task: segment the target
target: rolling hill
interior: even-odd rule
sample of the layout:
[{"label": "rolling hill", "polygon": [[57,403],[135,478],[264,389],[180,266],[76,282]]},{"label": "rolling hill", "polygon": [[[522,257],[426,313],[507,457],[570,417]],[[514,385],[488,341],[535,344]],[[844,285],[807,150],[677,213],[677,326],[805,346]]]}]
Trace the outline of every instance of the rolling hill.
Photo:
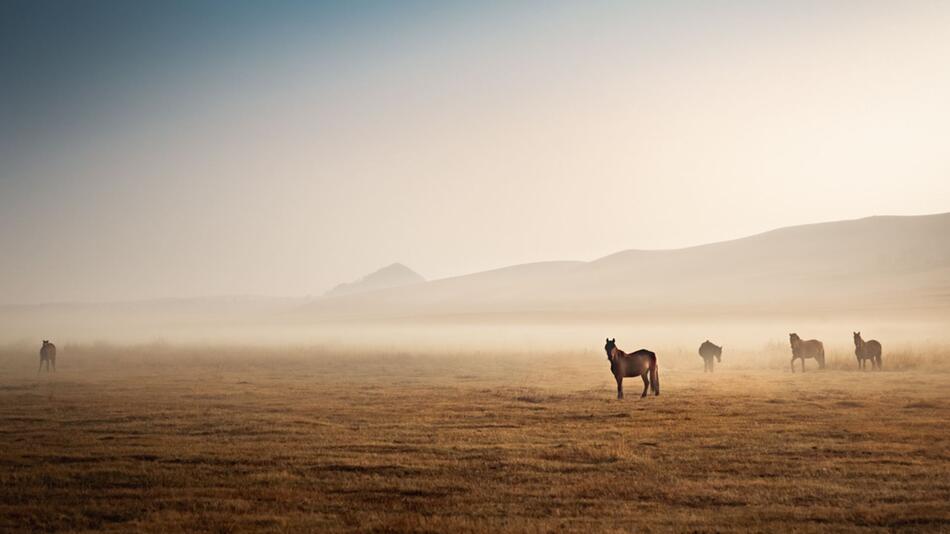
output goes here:
[{"label": "rolling hill", "polygon": [[330,297],[363,293],[383,289],[406,286],[426,282],[423,277],[400,263],[393,263],[353,282],[340,284],[325,294]]},{"label": "rolling hill", "polygon": [[313,301],[298,310],[299,317],[311,320],[478,318],[514,316],[581,318],[587,317],[734,314],[812,314],[850,312],[871,313],[946,313],[950,308],[950,213],[924,216],[877,216],[862,219],[789,227],[735,240],[673,250],[628,250],[589,262],[568,261],[528,264],[394,288]]}]

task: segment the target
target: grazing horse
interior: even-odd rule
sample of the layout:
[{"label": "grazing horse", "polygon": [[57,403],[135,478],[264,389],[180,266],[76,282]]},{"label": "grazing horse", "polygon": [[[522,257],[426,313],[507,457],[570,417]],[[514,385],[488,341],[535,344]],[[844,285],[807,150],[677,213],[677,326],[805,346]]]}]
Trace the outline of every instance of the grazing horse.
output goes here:
[{"label": "grazing horse", "polygon": [[880,343],[876,340],[863,341],[860,332],[853,332],[855,348],[855,353],[860,369],[866,369],[866,361],[870,360],[872,364],[872,370],[876,368],[879,370],[882,368],[882,348]]},{"label": "grazing horse", "polygon": [[813,358],[817,360],[820,369],[824,369],[825,365],[825,356],[822,342],[814,339],[805,341],[800,338],[796,333],[790,333],[790,343],[792,351],[791,369],[794,374],[794,362],[797,358],[802,360],[802,372],[805,372],[805,359]]},{"label": "grazing horse", "polygon": [[623,377],[630,377],[639,376],[643,379],[644,388],[640,398],[646,397],[648,388],[651,388],[655,395],[660,395],[658,369],[656,354],[651,351],[644,349],[628,354],[616,347],[615,340],[606,339],[605,351],[610,362],[610,367],[617,383],[617,399],[623,399]]},{"label": "grazing horse", "polygon": [[699,354],[704,360],[704,372],[713,372],[714,363],[714,359],[720,363],[721,361],[722,347],[711,343],[708,339],[702,343],[698,350]]},{"label": "grazing horse", "polygon": [[56,353],[56,349],[55,345],[47,340],[43,340],[43,344],[40,353],[40,363],[38,373],[42,370],[44,361],[46,364],[46,368],[47,372],[50,372],[50,366],[52,363],[52,370],[55,371]]}]

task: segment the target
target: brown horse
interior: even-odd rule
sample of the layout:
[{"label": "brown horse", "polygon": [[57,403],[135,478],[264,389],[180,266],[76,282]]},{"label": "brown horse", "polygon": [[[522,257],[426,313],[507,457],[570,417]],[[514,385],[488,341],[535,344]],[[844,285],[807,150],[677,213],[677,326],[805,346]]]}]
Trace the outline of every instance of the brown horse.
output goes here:
[{"label": "brown horse", "polygon": [[606,339],[605,351],[610,362],[610,367],[617,383],[617,399],[623,399],[623,377],[630,377],[639,376],[643,379],[644,387],[641,398],[645,397],[649,387],[656,396],[660,394],[658,374],[657,356],[651,351],[644,349],[628,354],[616,347],[615,340]]},{"label": "brown horse", "polygon": [[56,353],[56,349],[55,345],[47,340],[43,340],[43,344],[40,353],[40,363],[38,373],[42,370],[44,361],[46,364],[46,368],[47,372],[50,372],[50,366],[52,363],[52,371],[55,371]]},{"label": "brown horse", "polygon": [[813,358],[817,360],[820,369],[824,369],[825,365],[825,356],[822,342],[814,339],[805,341],[800,338],[796,333],[790,333],[790,343],[792,351],[791,369],[794,374],[794,362],[797,358],[802,360],[802,372],[805,372],[805,359]]},{"label": "brown horse", "polygon": [[872,364],[872,370],[875,369],[881,370],[882,366],[882,348],[880,343],[876,340],[863,341],[860,332],[853,332],[855,348],[855,353],[860,369],[866,369],[866,361],[870,360]]},{"label": "brown horse", "polygon": [[721,361],[722,347],[711,343],[708,339],[703,343],[702,343],[698,350],[699,354],[704,360],[704,372],[713,372],[714,363],[714,359],[720,363]]}]

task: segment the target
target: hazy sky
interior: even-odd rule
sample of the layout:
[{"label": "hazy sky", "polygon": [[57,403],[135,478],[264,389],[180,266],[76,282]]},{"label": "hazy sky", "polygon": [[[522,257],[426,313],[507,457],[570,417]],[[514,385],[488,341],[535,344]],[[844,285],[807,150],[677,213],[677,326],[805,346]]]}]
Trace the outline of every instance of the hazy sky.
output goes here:
[{"label": "hazy sky", "polygon": [[781,226],[881,214],[950,212],[950,2],[876,2],[343,2],[333,5],[303,2],[3,1],[0,11],[0,304],[231,294],[312,295],[398,260],[432,279],[536,260],[591,259],[627,248],[671,248],[746,235]]}]

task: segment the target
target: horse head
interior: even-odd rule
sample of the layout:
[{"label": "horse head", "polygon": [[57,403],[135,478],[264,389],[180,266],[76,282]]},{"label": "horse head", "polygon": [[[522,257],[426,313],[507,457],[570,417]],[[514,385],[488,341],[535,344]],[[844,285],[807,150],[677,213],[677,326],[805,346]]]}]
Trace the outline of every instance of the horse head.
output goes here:
[{"label": "horse head", "polygon": [[607,356],[607,359],[610,360],[612,359],[612,354],[614,349],[616,348],[615,339],[606,338],[606,343],[604,348]]}]

